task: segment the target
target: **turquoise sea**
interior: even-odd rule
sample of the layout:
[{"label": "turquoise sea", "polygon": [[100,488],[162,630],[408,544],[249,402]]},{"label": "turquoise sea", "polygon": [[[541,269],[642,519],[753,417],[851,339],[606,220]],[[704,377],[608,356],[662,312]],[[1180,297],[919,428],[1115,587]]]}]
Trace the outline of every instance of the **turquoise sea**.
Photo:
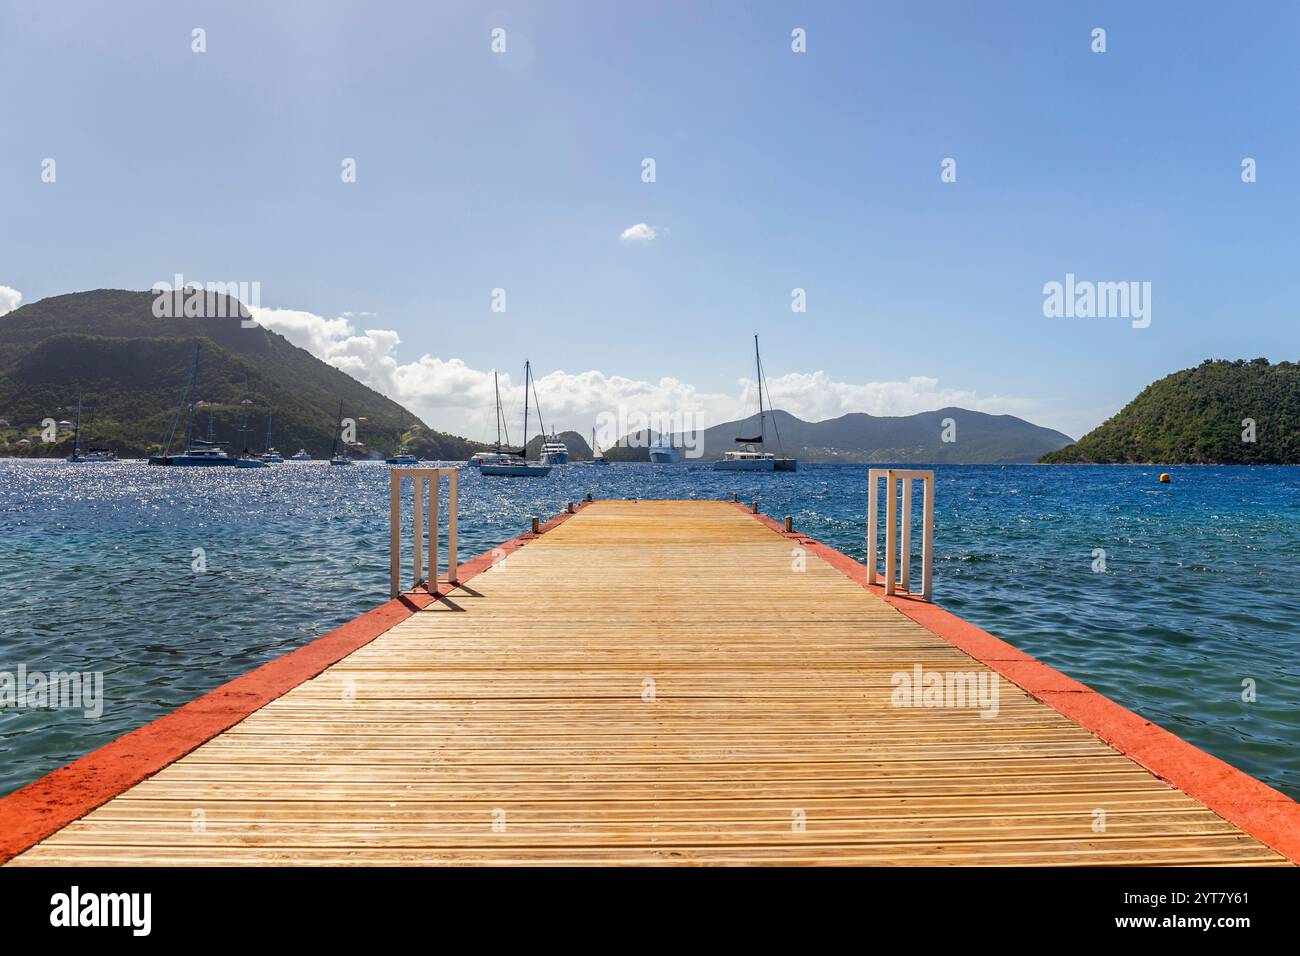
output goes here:
[{"label": "turquoise sea", "polygon": [[[139,462],[93,465],[0,460],[0,669],[103,671],[105,702],[101,719],[87,719],[80,710],[0,709],[0,794],[6,793],[384,601],[387,596],[388,468],[377,462],[339,470],[318,462],[247,471],[150,468]],[[1172,467],[1173,483],[1160,486],[1155,467],[940,466],[937,470],[934,600],[1212,753],[1300,798],[1300,592],[1294,569],[1300,553],[1300,469]],[[731,492],[857,558],[865,555],[866,466],[804,466],[795,474],[749,475],[713,472],[707,465],[569,465],[545,479],[485,479],[469,468],[461,472],[461,556],[470,557],[527,529],[530,515],[547,517],[589,494],[596,498],[728,498]],[[1256,701],[1241,700],[1245,680],[1254,681]],[[1105,550],[1106,571],[1093,571],[1098,548]],[[207,571],[192,570],[201,547]]]}]

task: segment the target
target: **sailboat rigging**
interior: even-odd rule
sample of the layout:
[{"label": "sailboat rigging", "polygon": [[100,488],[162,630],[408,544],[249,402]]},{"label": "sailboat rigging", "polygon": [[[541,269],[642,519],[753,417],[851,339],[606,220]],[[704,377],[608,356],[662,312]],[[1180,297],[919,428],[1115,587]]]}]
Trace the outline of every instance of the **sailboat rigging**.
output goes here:
[{"label": "sailboat rigging", "polygon": [[[519,477],[544,477],[550,474],[551,466],[544,462],[527,462],[525,458],[527,446],[527,429],[529,405],[529,390],[532,382],[530,362],[525,361],[524,397],[524,447],[517,452],[511,451],[501,452],[501,427],[505,420],[501,406],[499,388],[496,388],[496,396],[498,419],[497,453],[489,455],[482,453],[478,453],[480,472],[486,476]],[[509,442],[508,430],[505,436]],[[540,422],[540,409],[538,416]],[[496,379],[494,372],[494,384]]]}]

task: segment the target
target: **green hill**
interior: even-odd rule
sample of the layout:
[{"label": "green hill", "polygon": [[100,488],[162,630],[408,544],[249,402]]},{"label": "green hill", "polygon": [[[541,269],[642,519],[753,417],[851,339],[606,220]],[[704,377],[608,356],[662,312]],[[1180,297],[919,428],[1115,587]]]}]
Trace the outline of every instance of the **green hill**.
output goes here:
[{"label": "green hill", "polygon": [[[1070,443],[1070,436],[1009,415],[996,415],[952,407],[905,416],[875,416],[864,413],[852,413],[820,422],[807,422],[779,409],[765,417],[766,451],[780,451],[809,463],[994,463],[1033,462],[1046,452]],[[711,460],[736,447],[737,436],[758,436],[760,431],[757,413],[749,418],[707,428],[698,436],[699,460]],[[625,438],[605,453],[612,461],[648,461],[647,445],[658,436],[645,432]],[[672,435],[667,440],[682,448],[692,436]],[[955,440],[944,441],[945,432]],[[944,424],[951,419],[951,430]]]},{"label": "green hill", "polygon": [[[61,435],[58,443],[17,445],[40,430],[42,419],[72,420],[79,392],[84,394],[83,443],[113,448],[122,457],[141,457],[157,450],[188,383],[196,344],[204,346],[197,398],[210,403],[199,415],[200,434],[205,433],[210,410],[216,435],[237,451],[244,446],[236,430],[246,407],[240,405],[247,379],[250,400],[248,446],[259,452],[264,443],[268,410],[273,414],[272,443],[288,455],[301,447],[318,457],[328,454],[335,434],[335,415],[341,398],[345,415],[358,421],[354,456],[386,456],[405,440],[412,452],[430,458],[465,459],[482,445],[433,430],[401,406],[261,326],[243,328],[238,318],[155,318],[152,292],[100,290],[46,298],[0,317],[0,415],[11,427],[0,426],[0,454],[61,457],[72,450],[72,434]],[[237,306],[228,301],[227,315],[235,315]]]},{"label": "green hill", "polygon": [[[1120,412],[1073,444],[1042,457],[1043,463],[1300,464],[1300,365],[1288,362],[1272,365],[1263,357],[1249,361],[1206,360],[1198,367],[1175,372],[1147,387]],[[1255,422],[1255,442],[1243,441],[1245,418]]]}]

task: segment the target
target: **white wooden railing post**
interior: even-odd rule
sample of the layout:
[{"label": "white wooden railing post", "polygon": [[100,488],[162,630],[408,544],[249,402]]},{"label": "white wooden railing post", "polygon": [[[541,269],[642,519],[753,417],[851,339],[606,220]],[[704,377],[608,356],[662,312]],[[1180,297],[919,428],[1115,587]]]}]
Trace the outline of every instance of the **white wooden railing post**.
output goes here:
[{"label": "white wooden railing post", "polygon": [[868,584],[877,584],[878,524],[878,517],[879,499],[878,494],[879,480],[881,473],[881,469],[869,469],[869,495],[867,528],[868,548]]},{"label": "white wooden railing post", "polygon": [[440,561],[440,543],[439,539],[440,517],[440,502],[441,480],[436,474],[431,483],[429,511],[430,517],[430,532],[428,542],[428,560],[430,592],[435,592],[439,581],[438,572]]},{"label": "white wooden railing post", "polygon": [[396,597],[400,594],[401,526],[401,474],[395,469],[390,472],[390,597]]},{"label": "white wooden railing post", "polygon": [[895,476],[893,470],[886,470],[886,532],[885,555],[885,593],[892,596],[896,590],[897,505]]},{"label": "white wooden railing post", "polygon": [[899,591],[910,594],[912,487],[914,481],[922,481],[923,520],[921,566],[921,598],[929,602],[932,596],[933,531],[935,484],[933,471],[898,469],[869,469],[867,536],[868,540],[868,584],[878,584],[879,531],[878,512],[880,500],[878,494],[879,482],[882,477],[886,482],[885,502],[886,516],[885,526],[884,587],[886,595],[893,595]]},{"label": "white wooden railing post", "polygon": [[[414,488],[413,570],[415,587],[423,583],[430,593],[437,593],[439,560],[440,478],[445,475],[449,478],[448,550],[449,574],[448,581],[458,584],[458,469],[452,468],[416,469],[412,468],[395,468],[390,471],[390,595],[397,598],[401,593],[401,559],[402,479],[412,477]],[[426,492],[429,497],[427,513],[425,503]]]},{"label": "white wooden railing post", "polygon": [[[413,532],[413,587],[418,587],[424,580],[422,568],[422,563],[424,556],[424,492],[426,481],[423,475],[413,475],[414,509]],[[438,478],[434,477],[435,489]]]},{"label": "white wooden railing post", "polygon": [[450,477],[449,482],[449,554],[448,563],[449,573],[448,580],[452,583],[458,583],[458,469],[448,469]]},{"label": "white wooden railing post", "polygon": [[923,493],[924,497],[923,512],[922,567],[922,599],[930,602],[932,595],[932,567],[935,486],[934,473],[930,471],[928,479],[923,482]]},{"label": "white wooden railing post", "polygon": [[911,534],[912,496],[912,480],[908,478],[901,479],[902,493],[901,503],[900,566],[900,585],[903,591],[910,592]]}]

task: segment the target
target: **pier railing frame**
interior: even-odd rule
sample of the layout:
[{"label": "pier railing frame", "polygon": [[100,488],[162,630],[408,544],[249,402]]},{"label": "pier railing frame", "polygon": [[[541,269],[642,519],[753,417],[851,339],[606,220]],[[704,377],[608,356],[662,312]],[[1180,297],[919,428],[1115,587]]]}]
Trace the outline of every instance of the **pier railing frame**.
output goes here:
[{"label": "pier railing frame", "polygon": [[[922,481],[923,508],[920,598],[929,602],[932,597],[932,565],[934,509],[934,472],[930,470],[886,469],[873,468],[869,470],[868,521],[868,584],[878,584],[879,537],[878,533],[879,483],[883,477],[886,482],[886,514],[884,572],[884,587],[886,595],[894,595],[900,590],[910,595],[912,484],[916,481]],[[898,491],[901,483],[901,523]]]},{"label": "pier railing frame", "polygon": [[[421,468],[395,467],[390,470],[390,595],[396,598],[401,592],[401,570],[402,552],[401,529],[403,512],[402,481],[410,477],[414,483],[413,566],[414,588],[424,584],[429,593],[437,593],[439,556],[439,522],[441,477],[449,477],[448,536],[448,583],[458,584],[458,468]],[[426,556],[428,573],[425,578],[423,561]],[[424,505],[427,492],[428,508]]]}]

